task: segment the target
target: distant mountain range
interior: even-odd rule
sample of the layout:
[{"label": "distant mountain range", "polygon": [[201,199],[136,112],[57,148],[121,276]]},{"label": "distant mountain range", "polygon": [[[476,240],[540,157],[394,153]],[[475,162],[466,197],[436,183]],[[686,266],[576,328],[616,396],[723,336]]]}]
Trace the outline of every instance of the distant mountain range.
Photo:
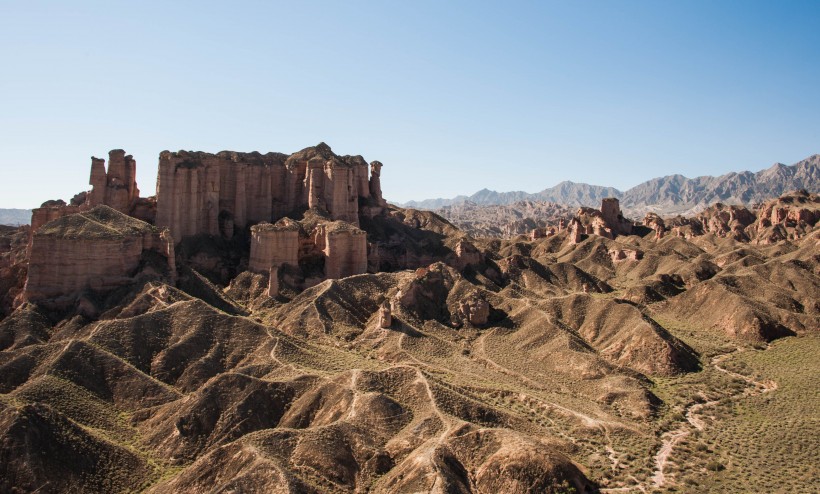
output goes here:
[{"label": "distant mountain range", "polygon": [[0,209],[0,225],[7,225],[16,226],[30,223],[32,211],[31,210],[25,209]]},{"label": "distant mountain range", "polygon": [[790,166],[778,163],[767,169],[755,173],[747,171],[729,173],[718,177],[704,176],[690,179],[678,174],[652,179],[623,192],[613,188],[566,181],[547,189],[531,194],[522,191],[500,192],[483,189],[470,196],[460,196],[450,199],[431,199],[407,202],[402,206],[420,209],[435,209],[465,203],[480,205],[508,205],[524,200],[550,202],[574,207],[581,206],[597,207],[605,196],[620,198],[622,209],[629,215],[638,216],[650,211],[665,215],[695,213],[716,202],[731,204],[756,204],[796,189],[806,189],[813,192],[820,190],[820,155],[816,154]]}]

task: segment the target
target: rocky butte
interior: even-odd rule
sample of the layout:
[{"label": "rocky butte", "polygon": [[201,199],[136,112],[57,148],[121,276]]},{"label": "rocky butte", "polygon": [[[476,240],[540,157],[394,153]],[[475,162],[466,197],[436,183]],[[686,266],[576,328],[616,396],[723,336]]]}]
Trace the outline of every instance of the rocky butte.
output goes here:
[{"label": "rocky butte", "polygon": [[[215,154],[185,151],[160,153],[156,198],[140,198],[136,180],[136,161],[122,150],[111,150],[106,170],[105,160],[92,157],[90,177],[91,190],[76,195],[68,205],[62,201],[49,201],[33,211],[30,246],[32,265],[24,294],[16,302],[69,295],[85,289],[109,289],[134,275],[142,247],[136,244],[137,230],[152,231],[157,239],[144,242],[146,249],[158,248],[173,263],[173,245],[187,238],[205,235],[230,241],[244,235],[250,227],[249,271],[268,274],[286,266],[301,272],[290,280],[304,288],[320,281],[365,273],[369,267],[367,234],[359,228],[361,218],[371,219],[387,212],[380,185],[381,162],[368,163],[360,156],[337,156],[324,142],[293,154],[222,152]],[[89,227],[101,213],[100,205],[128,216],[129,233],[108,238]],[[378,264],[378,247],[371,245],[372,257]],[[109,223],[120,221],[108,214]],[[100,222],[100,229],[109,228]]]},{"label": "rocky butte", "polygon": [[177,242],[186,236],[203,233],[231,237],[235,228],[242,229],[249,225],[265,221],[272,222],[297,211],[315,208],[327,211],[331,219],[359,225],[359,203],[373,198],[363,209],[363,214],[376,214],[385,204],[381,196],[380,177],[381,163],[375,161],[369,164],[360,156],[336,156],[324,142],[288,156],[278,153],[241,153],[224,151],[216,154],[182,151],[174,153],[165,151],[160,154],[157,188],[157,226],[169,228]]}]

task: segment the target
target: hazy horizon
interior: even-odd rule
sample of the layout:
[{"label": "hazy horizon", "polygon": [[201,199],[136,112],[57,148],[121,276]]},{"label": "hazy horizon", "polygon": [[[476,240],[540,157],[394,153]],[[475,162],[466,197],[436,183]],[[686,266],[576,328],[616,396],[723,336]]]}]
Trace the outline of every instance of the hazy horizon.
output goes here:
[{"label": "hazy horizon", "polygon": [[291,152],[325,141],[339,154],[356,154],[385,163],[382,179],[385,198],[395,203],[470,194],[482,189],[537,192],[566,180],[626,189],[652,178],[673,174],[691,177],[766,169],[777,161],[790,165],[820,151],[820,93],[815,88],[820,72],[820,34],[816,29],[820,5],[811,2],[773,3],[689,2],[675,5],[631,2],[477,4],[420,2],[401,4],[320,2],[293,4],[193,2],[122,4],[84,1],[69,5],[58,2],[6,2],[0,6],[2,89],[0,207],[26,209],[88,189],[89,156],[106,157],[110,149],[121,148],[136,158],[141,195],[154,194],[158,153],[164,149]]}]

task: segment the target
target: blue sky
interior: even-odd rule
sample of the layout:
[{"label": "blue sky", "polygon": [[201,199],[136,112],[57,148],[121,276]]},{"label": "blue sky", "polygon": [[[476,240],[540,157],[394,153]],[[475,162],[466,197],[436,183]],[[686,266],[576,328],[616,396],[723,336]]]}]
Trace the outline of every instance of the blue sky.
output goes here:
[{"label": "blue sky", "polygon": [[538,191],[564,180],[627,188],[655,176],[679,173],[690,176],[762,169],[777,161],[791,164],[820,150],[820,2],[689,1],[681,2],[444,2],[436,1],[234,2],[0,1],[0,207],[35,207],[48,198],[68,198],[87,187],[90,158],[120,147],[135,156],[143,196],[154,192],[158,152],[170,149],[292,152],[324,140],[339,154],[359,154],[385,163],[382,178],[385,197],[394,202],[471,193],[481,189]]}]

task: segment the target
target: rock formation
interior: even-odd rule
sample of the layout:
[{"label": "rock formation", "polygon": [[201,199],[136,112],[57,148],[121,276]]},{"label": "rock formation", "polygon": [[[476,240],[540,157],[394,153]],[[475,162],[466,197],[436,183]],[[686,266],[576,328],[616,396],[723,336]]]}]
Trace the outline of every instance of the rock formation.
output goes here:
[{"label": "rock formation", "polygon": [[614,198],[606,198],[602,200],[601,210],[585,207],[579,208],[575,216],[571,221],[568,227],[571,231],[569,238],[570,243],[579,243],[581,234],[592,235],[612,239],[620,235],[628,235],[632,233],[633,226],[631,221],[624,218],[620,210],[618,200]]},{"label": "rock formation", "polygon": [[567,239],[570,244],[577,244],[581,242],[583,238],[584,229],[580,222],[577,218],[573,218],[569,223],[567,228],[568,234]]},{"label": "rock formation", "polygon": [[288,218],[282,218],[276,224],[262,223],[251,227],[251,245],[248,269],[258,273],[265,273],[273,266],[282,266],[287,265],[298,266],[299,248],[299,234],[301,227],[297,222]]},{"label": "rock formation", "polygon": [[43,225],[51,221],[67,215],[77,213],[86,208],[75,205],[67,205],[63,200],[52,200],[44,202],[39,208],[32,209],[31,226],[31,233],[35,232]]},{"label": "rock formation", "polygon": [[614,235],[628,235],[632,233],[632,223],[624,218],[621,212],[618,199],[609,197],[602,200],[601,209],[602,218],[606,226],[613,231]]},{"label": "rock formation", "polygon": [[90,191],[78,193],[68,204],[61,200],[46,201],[39,207],[32,210],[31,228],[32,233],[48,222],[72,214],[88,210],[98,205],[106,205],[122,213],[136,217],[146,222],[153,223],[155,211],[152,201],[140,198],[136,180],[136,161],[119,148],[109,152],[108,168],[106,171],[105,160],[94,157],[91,158],[91,168],[89,184],[93,187]]},{"label": "rock formation", "polygon": [[454,251],[456,258],[455,265],[458,269],[462,270],[469,266],[478,266],[482,261],[482,256],[480,251],[476,248],[474,244],[463,238],[456,243]]},{"label": "rock formation", "polygon": [[170,237],[165,231],[157,230],[148,224],[127,216],[103,204],[84,212],[64,216],[43,225],[32,235],[28,274],[21,302],[70,295],[86,289],[105,291],[130,282],[146,250],[156,252],[166,259],[170,273],[174,271],[174,247]]},{"label": "rock formation", "polygon": [[799,190],[764,203],[758,212],[756,221],[747,229],[757,243],[770,244],[782,240],[799,238],[807,234],[820,220],[820,196],[808,192],[804,190]]},{"label": "rock formation", "polygon": [[462,317],[470,324],[478,327],[485,326],[488,322],[490,311],[490,306],[488,302],[477,293],[473,293],[459,302],[459,310]]},{"label": "rock formation", "polygon": [[316,229],[314,235],[316,247],[324,253],[325,259],[325,276],[329,279],[336,279],[365,273],[367,269],[367,241],[365,232],[348,223],[341,221],[335,221],[321,224]]},{"label": "rock formation", "polygon": [[655,231],[656,232],[655,237],[657,241],[662,238],[666,230],[666,226],[664,220],[658,214],[654,213],[647,213],[643,220],[643,225]]},{"label": "rock formation", "polygon": [[[746,444],[755,454],[735,458],[724,446],[740,440],[738,431],[760,430],[742,409],[776,404],[776,413],[790,412],[788,428],[774,428],[792,447],[775,451],[797,472],[787,489],[810,491],[814,442],[802,439],[820,402],[810,393],[771,393],[765,401],[755,398],[765,390],[812,389],[820,312],[818,196],[799,191],[750,212],[717,205],[692,219],[649,217],[644,226],[626,229],[615,201],[580,213],[563,225],[534,223],[538,238],[472,238],[435,213],[384,206],[378,177],[367,177],[367,163],[359,157],[332,157],[317,147],[292,155],[216,155],[175,165],[173,188],[187,195],[169,217],[196,223],[176,243],[171,233],[92,201],[123,202],[122,175],[97,179],[93,191],[47,206],[57,212],[34,232],[29,249],[27,229],[0,230],[0,288],[22,302],[0,321],[0,492],[118,492],[136,488],[148,492],[567,492],[655,491],[657,474],[646,468],[665,454],[678,466],[665,472],[668,487],[735,486],[736,479],[754,480],[754,474],[715,476],[705,460],[730,458],[725,470],[741,468],[746,460],[769,462],[756,435]],[[129,215],[150,217],[151,199],[132,201]],[[274,170],[281,170],[281,191],[298,190],[298,195],[273,193]],[[773,476],[753,491],[770,492],[782,487]],[[793,336],[761,353],[756,347],[785,335]],[[708,367],[707,373],[732,380],[684,375]],[[658,236],[673,227],[684,236]]]},{"label": "rock formation", "polygon": [[390,303],[385,299],[380,306],[378,313],[378,323],[380,328],[390,328],[392,325],[392,315]]},{"label": "rock formation", "polygon": [[139,198],[139,190],[136,183],[136,163],[131,155],[126,155],[122,149],[117,149],[109,152],[108,170],[105,166],[105,160],[92,157],[92,162],[90,180],[91,190],[87,195],[85,203],[90,207],[102,204],[106,205],[123,213],[129,214]]},{"label": "rock formation", "polygon": [[25,283],[29,261],[27,254],[27,248],[30,236],[30,229],[28,225],[18,227],[0,226],[0,319],[12,312],[14,300],[21,294]]},{"label": "rock formation", "polygon": [[157,190],[157,225],[169,228],[178,242],[184,237],[203,233],[226,237],[232,236],[235,228],[242,229],[255,223],[275,221],[287,215],[309,208],[315,208],[327,211],[332,219],[345,221],[354,225],[359,225],[359,201],[373,197],[383,206],[379,178],[381,163],[371,162],[372,176],[368,179],[367,164],[361,156],[336,156],[324,142],[288,156],[280,153],[241,153],[224,151],[216,154],[183,151],[175,152],[164,151],[160,155]]},{"label": "rock formation", "polygon": [[306,261],[312,257],[321,257],[323,261],[323,279],[335,279],[367,272],[368,265],[367,252],[367,238],[365,232],[349,223],[341,221],[314,220],[305,226],[289,218],[282,218],[276,224],[262,223],[251,227],[251,245],[248,269],[258,273],[266,273],[274,266],[290,266],[299,267],[301,261]]},{"label": "rock formation", "polygon": [[278,278],[279,266],[277,265],[271,265],[269,272],[269,276],[267,292],[267,296],[273,298],[277,297],[279,293],[279,276]]},{"label": "rock formation", "polygon": [[611,249],[608,251],[613,262],[614,263],[626,260],[630,260],[635,261],[643,259],[643,252],[638,249]]}]

